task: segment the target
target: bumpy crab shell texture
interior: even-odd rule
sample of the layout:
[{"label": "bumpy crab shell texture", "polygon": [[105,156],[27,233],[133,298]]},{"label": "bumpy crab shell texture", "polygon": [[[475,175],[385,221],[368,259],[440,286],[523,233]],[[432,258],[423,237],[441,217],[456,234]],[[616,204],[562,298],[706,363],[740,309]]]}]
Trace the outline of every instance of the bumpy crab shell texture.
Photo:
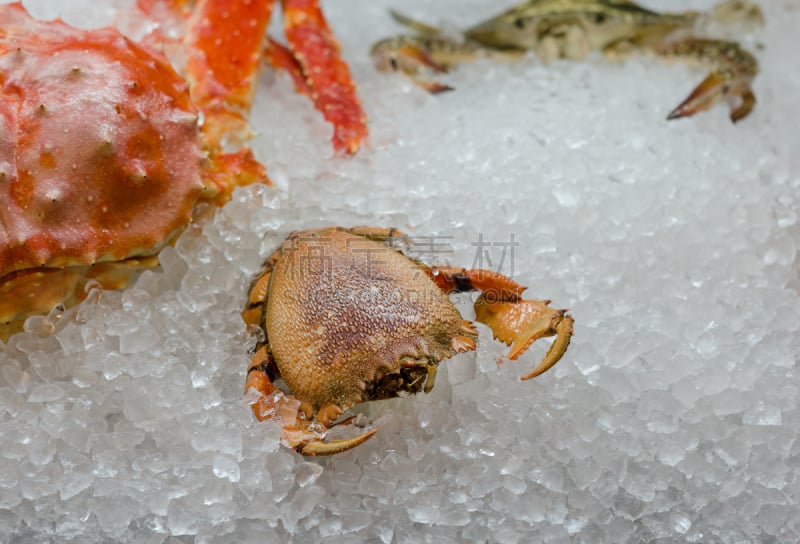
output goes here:
[{"label": "bumpy crab shell texture", "polygon": [[[52,297],[62,297],[71,288],[64,284],[84,278],[91,265],[154,255],[190,222],[193,206],[203,189],[200,173],[203,160],[195,111],[190,101],[187,85],[160,54],[135,44],[111,28],[88,31],[74,29],[59,21],[41,22],[31,18],[20,4],[0,5],[0,321],[9,322],[18,315],[46,311],[56,303],[41,286],[57,291]],[[41,276],[36,283],[30,276]]]},{"label": "bumpy crab shell texture", "polygon": [[[273,272],[265,323],[271,349],[283,379],[296,397],[310,403],[315,410],[334,402],[344,410],[365,401],[396,396],[399,390],[419,392],[426,381],[418,379],[398,388],[382,377],[398,376],[409,367],[425,369],[426,363],[435,364],[454,355],[458,350],[458,340],[463,332],[462,317],[447,297],[428,277],[422,267],[395,250],[388,250],[384,244],[345,232],[333,230],[318,234],[301,234],[291,237],[289,246]],[[323,248],[324,254],[316,255]]]}]

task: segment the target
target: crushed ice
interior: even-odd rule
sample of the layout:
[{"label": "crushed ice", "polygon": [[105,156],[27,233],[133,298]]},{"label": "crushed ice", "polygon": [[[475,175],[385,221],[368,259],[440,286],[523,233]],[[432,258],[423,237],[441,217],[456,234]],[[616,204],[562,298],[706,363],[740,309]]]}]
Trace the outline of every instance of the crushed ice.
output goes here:
[{"label": "crushed ice", "polygon": [[[147,273],[126,293],[95,293],[88,304],[33,321],[0,352],[0,541],[167,542],[171,536],[210,541],[272,541],[485,542],[798,541],[800,532],[795,502],[800,475],[798,343],[797,214],[800,72],[791,69],[800,14],[788,2],[763,2],[769,26],[759,33],[761,73],[754,86],[760,102],[751,117],[732,127],[723,106],[693,119],[667,123],[662,118],[704,74],[696,70],[646,61],[539,64],[532,58],[511,66],[477,63],[447,75],[456,92],[431,98],[398,77],[375,74],[365,52],[372,41],[399,31],[386,14],[388,7],[462,27],[499,10],[491,2],[339,2],[324,4],[356,77],[372,126],[371,146],[353,159],[331,157],[328,128],[283,75],[265,74],[252,120],[260,136],[252,143],[277,186],[245,188],[201,230],[193,228],[161,256],[163,273]],[[276,422],[256,423],[242,397],[249,338],[239,316],[250,277],[288,231],[334,224],[393,226],[443,242],[448,250],[424,257],[466,266],[499,266],[510,239],[519,243],[502,263],[535,296],[573,310],[577,335],[565,359],[549,373],[528,383],[516,381],[545,351],[540,345],[518,362],[495,362],[505,351],[482,326],[480,350],[445,362],[432,394],[359,408],[381,432],[356,450],[328,459],[306,459],[279,446]],[[83,3],[30,2],[41,18],[61,13],[74,24],[88,13]],[[654,9],[708,8],[712,1],[687,0],[679,4],[652,1]],[[110,7],[93,24],[108,24],[114,16]]]}]

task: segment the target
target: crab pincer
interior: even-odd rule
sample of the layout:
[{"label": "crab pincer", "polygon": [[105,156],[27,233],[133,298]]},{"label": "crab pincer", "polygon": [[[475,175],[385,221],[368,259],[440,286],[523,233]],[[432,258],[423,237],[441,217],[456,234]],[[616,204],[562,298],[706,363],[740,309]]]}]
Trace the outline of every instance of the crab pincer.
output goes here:
[{"label": "crab pincer", "polygon": [[434,38],[411,36],[399,36],[379,41],[372,46],[370,53],[377,69],[384,72],[401,72],[417,85],[432,94],[437,94],[454,89],[445,84],[429,78],[429,74],[439,74],[448,72],[448,65],[443,63],[444,59],[436,60],[437,53],[444,44],[448,42],[447,38]]},{"label": "crab pincer", "polygon": [[544,358],[531,372],[521,377],[522,381],[538,376],[556,364],[562,357],[568,348],[573,332],[573,318],[567,314],[568,310],[549,308],[550,301],[526,300],[520,297],[525,288],[510,278],[493,271],[480,269],[467,270],[450,267],[431,267],[431,276],[440,288],[448,292],[482,291],[474,304],[477,321],[486,325],[492,330],[494,338],[512,347],[507,356],[509,360],[517,360],[537,339],[555,335],[555,339]]},{"label": "crab pincer", "polygon": [[378,429],[372,429],[354,438],[324,441],[326,430],[334,425],[333,421],[343,412],[334,405],[329,405],[320,409],[317,414],[320,423],[314,422],[311,407],[307,404],[303,404],[274,386],[269,378],[270,366],[275,361],[270,361],[271,356],[266,346],[262,346],[253,356],[248,372],[245,391],[253,390],[259,393],[257,400],[251,406],[256,418],[261,421],[269,419],[276,419],[282,424],[281,435],[282,443],[302,454],[311,456],[336,454],[360,445],[376,433]]},{"label": "crab pincer", "polygon": [[556,364],[567,350],[573,333],[574,319],[567,315],[567,310],[557,310],[548,307],[549,300],[540,301],[532,300],[490,301],[483,293],[475,303],[476,319],[492,329],[495,338],[512,347],[507,356],[510,360],[516,360],[534,342],[539,338],[556,335],[555,339],[542,361],[530,372],[519,379],[527,380],[540,375]]},{"label": "crab pincer", "polygon": [[730,119],[735,123],[749,114],[756,102],[751,86],[758,72],[757,62],[752,55],[735,42],[700,39],[688,39],[657,49],[657,54],[666,58],[680,58],[711,67],[711,72],[668,116],[669,120],[693,115],[710,108],[721,100],[726,100],[730,106]]}]

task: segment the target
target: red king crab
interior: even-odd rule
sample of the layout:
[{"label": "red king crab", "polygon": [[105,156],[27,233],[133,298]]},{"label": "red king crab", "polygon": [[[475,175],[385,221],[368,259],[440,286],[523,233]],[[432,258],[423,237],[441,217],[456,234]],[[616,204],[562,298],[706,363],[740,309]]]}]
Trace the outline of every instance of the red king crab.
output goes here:
[{"label": "red king crab", "polygon": [[[477,329],[470,321],[464,320],[448,298],[449,293],[481,291],[475,302],[476,320],[490,327],[496,339],[512,346],[507,358],[516,360],[535,340],[547,336],[557,336],[540,364],[521,379],[536,377],[557,363],[568,349],[574,321],[565,311],[548,308],[549,301],[524,300],[520,297],[525,288],[504,275],[492,271],[427,265],[406,256],[397,248],[406,237],[394,229],[363,227],[348,229],[336,228],[292,233],[266,261],[262,271],[251,284],[248,304],[243,313],[244,321],[255,330],[258,338],[248,370],[245,397],[259,420],[276,419],[282,424],[282,443],[305,455],[327,455],[341,452],[361,444],[377,432],[375,428],[355,437],[325,441],[328,428],[352,422],[353,417],[340,421],[343,412],[360,403],[432,390],[440,361],[476,348]],[[280,377],[289,389],[288,394],[273,384]]]},{"label": "red king crab", "polygon": [[[0,337],[18,331],[26,317],[83,299],[87,282],[93,279],[106,288],[124,287],[136,271],[158,265],[157,254],[190,223],[197,202],[225,203],[236,185],[267,180],[265,170],[243,143],[250,135],[246,122],[258,69],[265,55],[291,71],[334,127],[334,148],[354,153],[366,133],[365,120],[346,67],[315,0],[283,0],[282,5],[291,52],[265,37],[273,2],[245,0],[139,0],[137,12],[163,24],[137,44],[113,28],[78,30],[59,20],[44,22],[32,18],[20,3],[0,5],[0,185],[3,201],[0,217]],[[178,74],[159,49],[167,28],[180,29],[185,61]]]}]

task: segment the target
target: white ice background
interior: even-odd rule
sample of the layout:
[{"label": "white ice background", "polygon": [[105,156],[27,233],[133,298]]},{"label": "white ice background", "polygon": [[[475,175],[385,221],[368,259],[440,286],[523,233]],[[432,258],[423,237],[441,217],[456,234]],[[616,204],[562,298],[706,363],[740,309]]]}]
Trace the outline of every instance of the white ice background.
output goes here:
[{"label": "white ice background", "polygon": [[[399,76],[376,73],[366,52],[373,41],[401,31],[387,16],[390,6],[431,21],[466,27],[515,3],[472,0],[328,0],[323,6],[343,46],[370,120],[370,143],[355,157],[333,157],[329,128],[284,75],[264,74],[251,120],[259,135],[251,142],[276,185],[237,190],[233,201],[162,253],[163,271],[146,273],[127,292],[105,293],[61,316],[52,335],[19,334],[0,351],[0,538],[4,542],[326,542],[586,542],[794,542],[800,539],[800,381],[796,358],[800,346],[797,253],[800,170],[800,77],[796,39],[800,10],[796,0],[762,0],[768,26],[745,40],[762,66],[754,88],[759,102],[750,117],[733,126],[724,105],[690,119],[667,122],[664,117],[704,76],[703,70],[641,58],[615,65],[600,58],[542,66],[532,57],[512,65],[484,61],[458,68],[445,78],[457,91],[431,97]],[[289,231],[326,225],[393,225],[413,235],[445,241],[451,252],[428,256],[459,265],[499,265],[504,242],[516,241],[512,272],[532,296],[571,309],[576,321],[574,341],[560,365],[534,381],[519,381],[547,349],[544,341],[516,362],[496,363],[505,350],[482,325],[479,350],[444,362],[432,394],[376,403],[360,408],[381,431],[354,451],[328,458],[305,458],[279,445],[276,423],[258,423],[241,401],[249,338],[239,316],[252,274]],[[28,2],[38,17],[63,16],[81,27],[107,24],[122,2],[42,1]],[[646,5],[657,9],[710,8],[712,0],[652,1]]]}]

